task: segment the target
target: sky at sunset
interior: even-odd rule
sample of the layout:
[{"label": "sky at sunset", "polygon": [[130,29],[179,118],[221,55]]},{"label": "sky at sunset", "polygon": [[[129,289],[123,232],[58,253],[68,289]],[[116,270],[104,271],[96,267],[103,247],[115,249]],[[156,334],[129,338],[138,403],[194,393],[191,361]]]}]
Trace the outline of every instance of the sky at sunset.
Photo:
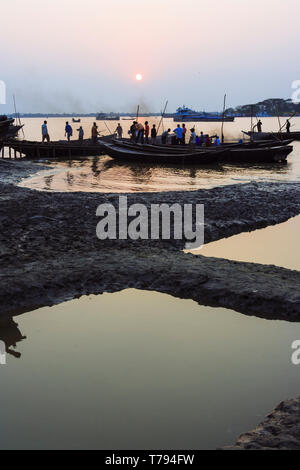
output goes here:
[{"label": "sky at sunset", "polygon": [[[300,0],[220,0],[216,1],[190,0],[74,0],[1,0],[1,77],[7,88],[7,105],[0,105],[0,112],[13,112],[12,93],[16,94],[19,112],[48,112],[133,111],[140,102],[145,110],[160,111],[168,99],[170,112],[183,104],[199,109],[221,110],[224,92],[228,94],[228,107],[274,97],[290,98],[292,92],[291,83],[300,78],[299,56],[300,30]],[[136,81],[136,73],[143,74],[143,80]]]}]

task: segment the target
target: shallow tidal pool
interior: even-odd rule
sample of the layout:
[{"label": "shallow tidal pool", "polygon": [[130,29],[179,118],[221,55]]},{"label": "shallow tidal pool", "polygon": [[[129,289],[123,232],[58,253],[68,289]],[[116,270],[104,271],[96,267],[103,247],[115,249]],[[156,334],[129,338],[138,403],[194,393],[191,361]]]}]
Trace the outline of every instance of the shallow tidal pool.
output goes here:
[{"label": "shallow tidal pool", "polygon": [[164,294],[133,290],[126,290],[118,293],[84,297],[52,307],[42,308],[13,319],[20,325],[0,331],[0,338],[11,344],[20,333],[26,337],[15,347],[22,357],[7,356],[7,365],[0,365],[1,395],[0,449],[212,449],[234,443],[239,434],[255,427],[272,408],[282,400],[298,395],[300,387],[300,368],[291,363],[291,343],[300,337],[300,324],[266,320],[245,316],[227,309],[203,307],[190,300],[180,300]]}]

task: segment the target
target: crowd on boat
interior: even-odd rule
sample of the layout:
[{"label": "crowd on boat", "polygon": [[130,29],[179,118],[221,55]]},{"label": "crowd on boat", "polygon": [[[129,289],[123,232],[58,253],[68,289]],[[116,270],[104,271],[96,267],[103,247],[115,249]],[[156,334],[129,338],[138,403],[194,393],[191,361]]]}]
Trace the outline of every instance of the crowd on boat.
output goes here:
[{"label": "crowd on boat", "polygon": [[[161,136],[161,143],[164,145],[169,144],[180,145],[184,145],[188,144],[192,146],[202,146],[221,145],[221,140],[217,135],[212,138],[202,132],[198,136],[194,127],[191,128],[188,135],[188,130],[185,124],[179,125],[172,132],[170,128],[164,131]],[[157,142],[157,131],[156,124],[153,124],[151,130],[147,120],[144,124],[134,121],[129,130],[130,139],[132,142],[144,144],[145,143],[155,145]],[[122,139],[123,135],[123,130],[119,124],[116,130],[119,139]]]}]

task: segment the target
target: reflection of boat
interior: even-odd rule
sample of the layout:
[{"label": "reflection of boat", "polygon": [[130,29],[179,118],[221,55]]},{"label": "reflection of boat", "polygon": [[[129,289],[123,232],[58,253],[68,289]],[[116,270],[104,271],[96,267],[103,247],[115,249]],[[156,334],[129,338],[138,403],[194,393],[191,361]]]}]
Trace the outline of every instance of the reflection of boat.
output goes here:
[{"label": "reflection of boat", "polygon": [[5,349],[6,353],[11,355],[16,358],[20,358],[22,354],[15,350],[18,343],[27,338],[22,335],[18,327],[18,324],[14,321],[12,317],[4,317],[0,319],[0,341],[3,341],[5,345]]},{"label": "reflection of boat", "polygon": [[179,122],[188,122],[186,121],[195,122],[233,122],[235,118],[232,116],[224,116],[219,113],[214,113],[198,112],[184,106],[177,109],[173,117],[174,121]]},{"label": "reflection of boat", "polygon": [[120,120],[120,116],[118,114],[110,113],[98,113],[96,117],[96,120],[116,120],[116,121]]},{"label": "reflection of boat", "polygon": [[72,118],[72,122],[75,123],[80,123],[81,121],[80,117],[79,119]]},{"label": "reflection of boat", "polygon": [[194,164],[200,165],[207,164],[211,164],[215,163],[224,151],[208,152],[204,150],[201,152],[191,152],[182,151],[182,153],[163,153],[163,151],[155,152],[147,151],[143,149],[139,149],[137,145],[130,148],[120,145],[103,142],[102,145],[106,153],[113,158],[120,160],[142,162],[165,163]]},{"label": "reflection of boat", "polygon": [[251,139],[256,140],[279,140],[281,141],[287,139],[296,140],[300,140],[300,131],[298,132],[288,132],[290,133],[284,132],[254,132],[248,131],[250,132],[245,132],[243,131],[244,134],[249,136]]}]

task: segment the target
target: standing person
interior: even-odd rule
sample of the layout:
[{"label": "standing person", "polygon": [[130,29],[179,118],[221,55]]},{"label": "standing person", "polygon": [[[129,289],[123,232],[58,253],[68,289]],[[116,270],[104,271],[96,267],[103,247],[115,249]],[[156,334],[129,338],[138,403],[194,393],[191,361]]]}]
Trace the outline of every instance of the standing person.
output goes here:
[{"label": "standing person", "polygon": [[94,122],[91,130],[91,137],[93,142],[95,143],[97,142],[98,134],[99,136],[98,129],[98,125],[97,127],[96,122]]},{"label": "standing person", "polygon": [[175,128],[173,132],[176,134],[176,142],[177,146],[179,144],[183,144],[183,128],[179,125],[181,124],[178,124],[176,130]]},{"label": "standing person", "polygon": [[137,123],[137,132],[138,130],[137,137],[137,143],[141,140],[142,145],[144,142],[144,127],[141,123]]},{"label": "standing person", "polygon": [[170,127],[167,131],[163,132],[162,137],[162,143],[164,146],[167,142],[167,139],[169,134],[171,131]]},{"label": "standing person", "polygon": [[81,125],[79,129],[77,129],[78,133],[78,140],[81,141],[83,140],[84,136],[84,131]]},{"label": "standing person", "polygon": [[254,128],[257,127],[258,134],[259,133],[263,132],[262,131],[262,122],[260,119]]},{"label": "standing person", "polygon": [[117,131],[118,138],[121,139],[122,139],[123,131],[122,127],[121,127],[120,123],[119,123],[115,131],[116,133]]},{"label": "standing person", "polygon": [[185,146],[186,141],[186,137],[187,129],[185,124],[182,124],[183,134],[182,138],[182,142]]},{"label": "standing person", "polygon": [[205,137],[202,131],[201,130],[200,137],[200,143],[199,141],[200,146],[204,146],[203,145],[205,142]]},{"label": "standing person", "polygon": [[216,146],[220,146],[221,144],[221,142],[219,136],[217,135],[215,139],[214,144]]},{"label": "standing person", "polygon": [[146,120],[144,129],[145,131],[145,136],[146,144],[149,144],[149,139],[150,129],[148,121],[147,122]]},{"label": "standing person", "polygon": [[133,121],[133,124],[131,125],[129,133],[131,134],[131,139],[132,141],[136,141],[136,134],[137,130],[136,125],[137,124],[136,121]]},{"label": "standing person", "polygon": [[70,126],[69,122],[66,122],[65,131],[65,136],[67,136],[67,140],[70,141],[71,136],[73,135],[73,131],[71,126]]},{"label": "standing person", "polygon": [[154,145],[156,142],[157,133],[156,126],[154,123],[153,126],[151,130],[151,143]]},{"label": "standing person", "polygon": [[286,123],[286,132],[289,133],[290,133],[291,124],[289,120],[287,120]]},{"label": "standing person", "polygon": [[42,126],[42,141],[43,143],[46,139],[47,142],[50,142],[50,137],[48,131],[47,125],[47,121],[44,121],[43,125]]},{"label": "standing person", "polygon": [[196,133],[194,128],[193,127],[190,131],[191,133],[189,143],[191,147],[195,147],[196,143]]},{"label": "standing person", "polygon": [[205,143],[206,147],[210,147],[211,145],[211,140],[208,134],[206,137]]}]

